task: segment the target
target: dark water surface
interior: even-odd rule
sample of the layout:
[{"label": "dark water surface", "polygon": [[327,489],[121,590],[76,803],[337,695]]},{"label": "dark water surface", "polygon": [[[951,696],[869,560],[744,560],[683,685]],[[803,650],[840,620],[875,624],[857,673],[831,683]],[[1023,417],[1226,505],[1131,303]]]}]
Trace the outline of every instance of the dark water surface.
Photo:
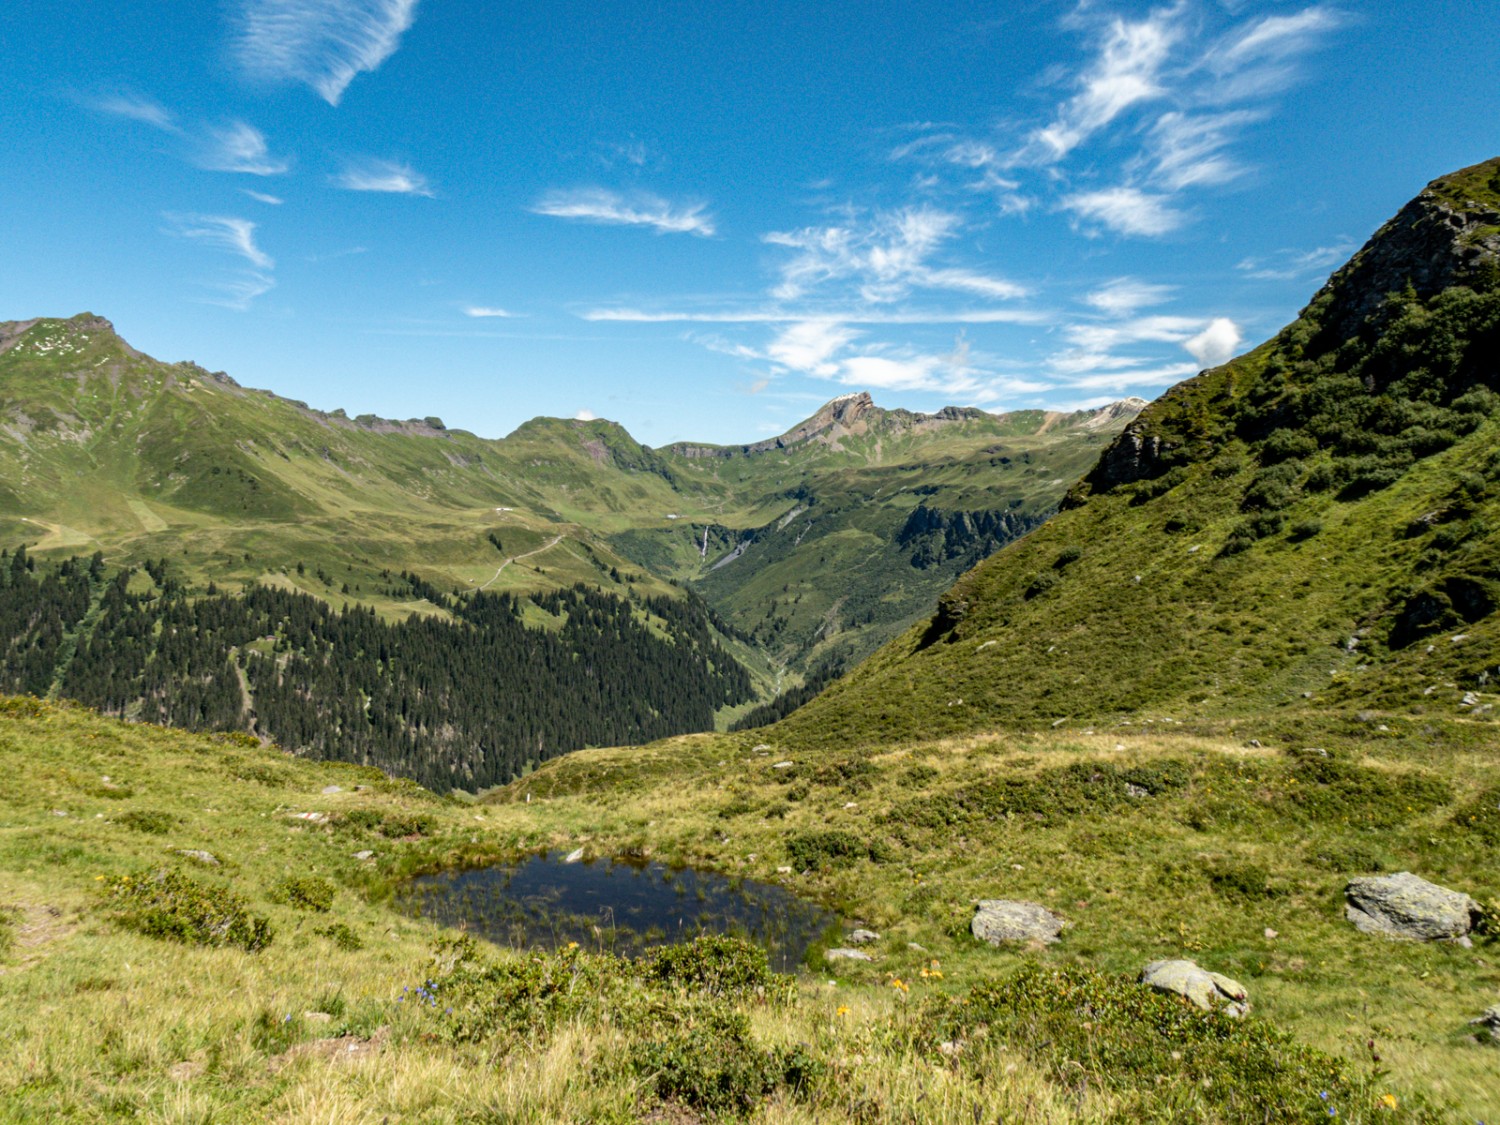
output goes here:
[{"label": "dark water surface", "polygon": [[398,908],[448,926],[462,928],[505,946],[554,948],[575,941],[585,948],[635,956],[651,947],[688,940],[702,933],[734,933],[767,949],[772,969],[788,973],[799,965],[809,945],[838,920],[836,916],[778,886],[666,865],[609,860],[565,863],[561,852],[548,852],[505,866],[419,876],[398,892]]}]

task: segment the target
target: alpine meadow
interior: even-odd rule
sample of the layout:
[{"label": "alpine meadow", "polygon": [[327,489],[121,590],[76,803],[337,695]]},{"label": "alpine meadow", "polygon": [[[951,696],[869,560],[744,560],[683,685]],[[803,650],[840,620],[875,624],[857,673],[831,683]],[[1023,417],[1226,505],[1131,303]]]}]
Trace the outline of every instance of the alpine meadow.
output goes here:
[{"label": "alpine meadow", "polygon": [[445,0],[244,0],[170,17],[135,0],[86,22],[57,4],[0,23],[22,48],[0,87],[15,240],[1,295],[0,444],[0,1121],[579,1123],[1468,1123],[1500,1120],[1500,166],[1471,149],[1494,66],[1449,70],[1457,10],[1375,13],[1324,4],[1061,5],[1046,13],[969,2],[854,9],[505,11]]}]

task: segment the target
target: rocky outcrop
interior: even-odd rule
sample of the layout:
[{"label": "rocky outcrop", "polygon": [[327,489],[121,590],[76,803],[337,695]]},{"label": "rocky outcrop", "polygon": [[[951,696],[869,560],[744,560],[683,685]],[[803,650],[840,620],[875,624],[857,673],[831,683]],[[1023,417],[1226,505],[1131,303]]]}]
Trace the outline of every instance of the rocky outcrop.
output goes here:
[{"label": "rocky outcrop", "polygon": [[1451,940],[1465,942],[1480,914],[1479,904],[1468,895],[1437,885],[1408,872],[1400,872],[1393,875],[1360,877],[1351,880],[1346,887],[1346,919],[1362,932],[1415,941]]},{"label": "rocky outcrop", "polygon": [[1411,286],[1422,299],[1462,281],[1485,262],[1500,259],[1500,158],[1437,179],[1382,227],[1368,241],[1314,298],[1311,307],[1327,302],[1320,316],[1323,330],[1333,341],[1343,341],[1363,329],[1377,328],[1388,295]]},{"label": "rocky outcrop", "polygon": [[1470,1026],[1478,1026],[1487,1031],[1491,1040],[1500,1041],[1500,1005],[1490,1007],[1479,1017],[1470,1021]]},{"label": "rocky outcrop", "polygon": [[1141,982],[1156,990],[1182,996],[1199,1008],[1205,1010],[1222,1010],[1227,1016],[1242,1017],[1249,1008],[1247,991],[1236,981],[1220,974],[1203,969],[1193,961],[1177,959],[1152,962],[1145,967],[1140,978]]},{"label": "rocky outcrop", "polygon": [[1148,432],[1146,423],[1142,419],[1128,425],[1102,454],[1099,461],[1083,480],[1092,491],[1103,492],[1119,486],[1160,475],[1169,465],[1169,455],[1174,447],[1159,436]]},{"label": "rocky outcrop", "polygon": [[971,933],[978,939],[995,946],[1011,942],[1040,942],[1045,944],[1056,943],[1067,921],[1040,904],[1010,900],[981,900],[976,905],[976,913],[971,922]]}]

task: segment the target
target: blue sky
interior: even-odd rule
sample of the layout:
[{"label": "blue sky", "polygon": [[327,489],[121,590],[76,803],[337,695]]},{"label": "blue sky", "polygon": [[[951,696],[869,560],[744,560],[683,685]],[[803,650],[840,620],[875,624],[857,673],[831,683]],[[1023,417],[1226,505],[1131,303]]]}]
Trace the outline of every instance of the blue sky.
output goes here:
[{"label": "blue sky", "polygon": [[884,406],[1073,407],[1160,393],[1173,382],[1261,341],[1291,318],[1328,273],[1430,178],[1500,153],[1493,103],[1500,70],[1488,3],[1050,2],[625,3],[602,0],[525,5],[453,0],[241,0],[96,4],[35,0],[0,10],[0,199],[7,237],[0,258],[0,320],[93,310],[158,358],[190,360],[325,409],[423,417],[498,437],[535,414],[612,417],[643,441],[750,441],[785,429],[833,396],[867,389]]}]

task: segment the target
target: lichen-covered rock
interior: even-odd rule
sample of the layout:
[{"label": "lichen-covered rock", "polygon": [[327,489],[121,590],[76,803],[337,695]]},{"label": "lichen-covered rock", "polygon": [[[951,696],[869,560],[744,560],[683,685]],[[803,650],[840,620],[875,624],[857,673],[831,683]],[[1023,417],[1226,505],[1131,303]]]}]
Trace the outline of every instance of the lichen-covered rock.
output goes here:
[{"label": "lichen-covered rock", "polygon": [[825,951],[824,956],[826,960],[832,962],[845,960],[852,961],[869,962],[875,960],[871,954],[862,950],[847,948],[833,948]]},{"label": "lichen-covered rock", "polygon": [[1204,969],[1191,960],[1163,960],[1149,963],[1142,971],[1141,982],[1158,991],[1173,993],[1184,997],[1203,1010],[1222,1010],[1225,1014],[1238,1018],[1249,1009],[1248,994],[1242,985],[1230,978]]},{"label": "lichen-covered rock", "polygon": [[1363,932],[1416,941],[1449,940],[1466,941],[1479,915],[1479,904],[1468,895],[1432,883],[1407,871],[1392,875],[1353,878],[1346,887],[1346,918]]},{"label": "lichen-covered rock", "polygon": [[847,940],[853,945],[867,944],[879,941],[881,936],[878,932],[862,928],[857,928],[850,933]]},{"label": "lichen-covered rock", "polygon": [[997,946],[1002,943],[1037,941],[1048,943],[1056,942],[1066,923],[1065,919],[1039,904],[1012,900],[981,900],[976,905],[976,912],[971,924],[971,932],[978,939]]}]

